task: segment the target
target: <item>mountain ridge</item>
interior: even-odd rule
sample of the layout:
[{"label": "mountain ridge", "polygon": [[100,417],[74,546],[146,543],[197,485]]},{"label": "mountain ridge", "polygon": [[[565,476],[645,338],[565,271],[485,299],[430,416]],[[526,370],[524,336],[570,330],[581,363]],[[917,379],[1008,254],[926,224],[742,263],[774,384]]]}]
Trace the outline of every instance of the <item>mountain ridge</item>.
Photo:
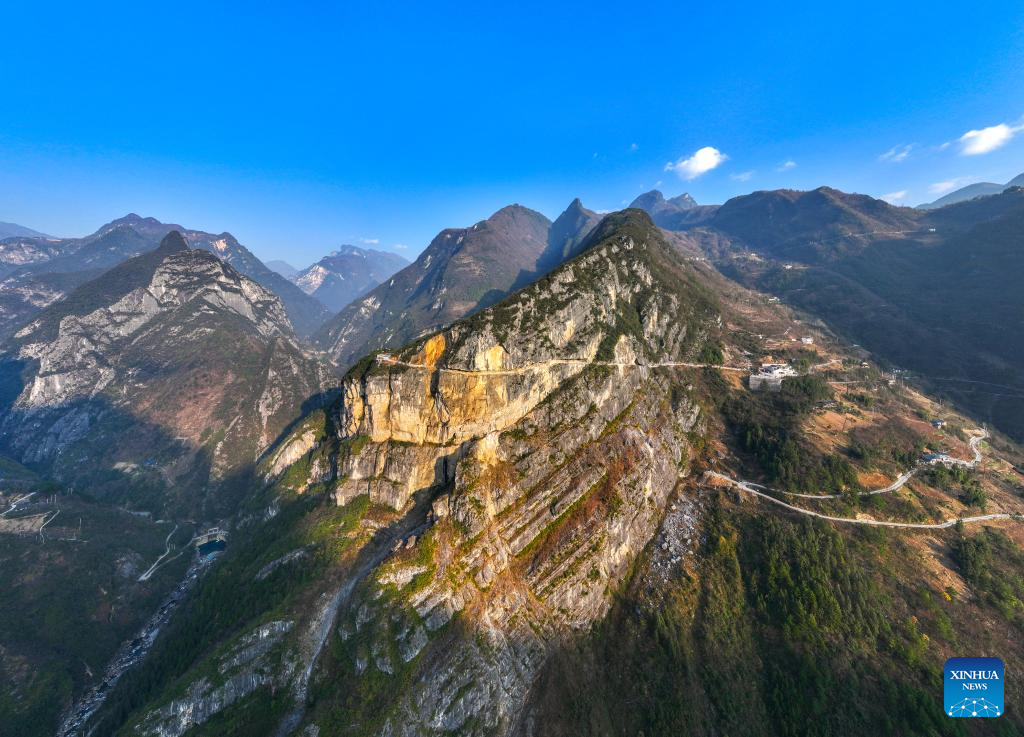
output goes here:
[{"label": "mountain ridge", "polygon": [[13,237],[50,239],[52,237],[33,229],[14,223],[0,221],[0,240]]},{"label": "mountain ridge", "polygon": [[1005,184],[999,184],[988,182],[973,183],[953,191],[931,202],[918,205],[918,209],[936,209],[951,204],[967,201],[981,197],[999,194],[1008,189],[1015,186],[1024,186],[1024,172]]},{"label": "mountain ridge", "polygon": [[422,332],[439,327],[496,302],[508,293],[525,285],[558,260],[563,252],[571,253],[581,239],[569,233],[568,222],[585,229],[593,227],[595,215],[580,205],[570,205],[557,233],[561,243],[549,242],[552,224],[544,215],[519,205],[510,205],[468,228],[449,228],[440,232],[414,262],[343,310],[324,326],[316,336],[317,343],[341,368],[346,368],[368,352],[382,347],[401,345]]},{"label": "mountain ridge", "polygon": [[182,233],[191,246],[209,251],[282,297],[291,322],[299,335],[308,336],[329,316],[328,310],[289,281],[268,268],[229,233],[213,234],[164,223],[154,218],[131,213],[101,226],[95,233],[82,238],[47,241],[36,239],[9,239],[0,244],[0,293],[0,335],[11,330],[74,288],[127,259],[157,247],[163,237],[173,230]]}]

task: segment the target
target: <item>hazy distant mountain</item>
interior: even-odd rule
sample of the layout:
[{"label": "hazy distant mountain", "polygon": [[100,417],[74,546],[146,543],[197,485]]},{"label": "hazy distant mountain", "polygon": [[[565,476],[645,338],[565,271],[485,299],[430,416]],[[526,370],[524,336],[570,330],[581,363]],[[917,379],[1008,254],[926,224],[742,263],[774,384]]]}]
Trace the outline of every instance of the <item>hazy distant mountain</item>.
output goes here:
[{"label": "hazy distant mountain", "polygon": [[656,225],[665,229],[674,230],[704,220],[715,212],[715,206],[700,206],[688,192],[667,200],[659,190],[653,190],[639,196],[631,203],[629,207],[642,209],[649,214]]},{"label": "hazy distant mountain", "polygon": [[1024,186],[1024,173],[1005,184],[1000,184],[985,182],[971,184],[951,192],[932,202],[919,205],[918,209],[936,209],[947,205],[970,200],[978,197],[994,195],[1002,192],[1006,189],[1013,186]]},{"label": "hazy distant mountain", "polygon": [[267,267],[288,279],[291,280],[299,273],[299,269],[298,269],[287,262],[283,260],[271,260],[265,262]]},{"label": "hazy distant mountain", "polygon": [[131,214],[116,221],[112,224],[128,224],[144,235],[158,240],[172,230],[180,230],[192,248],[199,248],[209,251],[232,266],[242,274],[251,278],[280,297],[296,332],[300,335],[307,336],[313,333],[330,314],[319,302],[308,296],[283,276],[269,268],[229,233],[212,234],[206,232],[186,229],[174,224],[165,224],[153,218],[144,218]]},{"label": "hazy distant mountain", "polygon": [[83,238],[56,240],[25,238],[7,239],[0,244],[0,337],[73,289],[123,261],[155,248],[170,230],[181,231],[191,247],[209,251],[281,297],[290,320],[297,333],[304,336],[311,334],[330,314],[322,305],[278,273],[272,271],[228,233],[216,235],[130,214],[103,226],[93,234]]},{"label": "hazy distant mountain", "polygon": [[13,237],[38,238],[48,238],[50,237],[38,231],[14,223],[0,222],[0,240]]},{"label": "hazy distant mountain", "polygon": [[306,293],[316,298],[332,312],[337,312],[408,265],[408,260],[396,254],[373,249],[365,249],[349,245],[345,245],[294,276],[290,279]]},{"label": "hazy distant mountain", "polygon": [[45,308],[77,287],[123,261],[153,249],[159,241],[141,234],[128,223],[116,224],[111,223],[85,238],[53,240],[33,238],[11,238],[0,243],[0,338],[4,337]]}]

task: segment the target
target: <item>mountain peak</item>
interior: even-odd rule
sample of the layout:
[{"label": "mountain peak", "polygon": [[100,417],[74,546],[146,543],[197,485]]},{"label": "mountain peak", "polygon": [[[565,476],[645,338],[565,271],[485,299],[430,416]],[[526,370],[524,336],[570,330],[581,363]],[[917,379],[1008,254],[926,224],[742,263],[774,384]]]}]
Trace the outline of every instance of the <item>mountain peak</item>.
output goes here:
[{"label": "mountain peak", "polygon": [[538,261],[538,273],[545,273],[556,266],[579,253],[587,236],[601,219],[598,214],[584,207],[580,199],[576,197],[551,225],[548,234],[548,247]]},{"label": "mountain peak", "polygon": [[676,197],[667,200],[667,203],[681,209],[691,209],[699,206],[696,200],[688,193],[684,193]]},{"label": "mountain peak", "polygon": [[714,208],[700,206],[688,192],[666,200],[663,194],[658,190],[652,190],[639,196],[628,207],[641,209],[650,215],[654,223],[660,227],[671,230],[681,229],[687,225],[706,218]]},{"label": "mountain peak", "polygon": [[138,225],[143,224],[149,226],[159,226],[164,224],[160,221],[152,217],[144,217],[134,213],[129,213],[124,216],[116,219],[107,224],[105,227],[110,228],[122,225]]},{"label": "mountain peak", "polygon": [[408,261],[399,255],[386,251],[367,249],[347,244],[341,246],[309,267],[295,274],[291,280],[307,294],[312,296],[332,312],[337,312],[408,265]]},{"label": "mountain peak", "polygon": [[189,250],[189,244],[179,230],[172,230],[162,239],[159,245],[158,250],[165,253],[170,253]]},{"label": "mountain peak", "polygon": [[501,208],[483,222],[494,224],[504,223],[524,219],[535,221],[543,221],[546,227],[551,222],[542,214],[532,209],[526,207],[517,203],[514,203]]},{"label": "mountain peak", "polygon": [[629,206],[631,208],[638,208],[646,210],[663,205],[666,201],[664,195],[660,190],[655,189],[637,196]]},{"label": "mountain peak", "polygon": [[26,238],[40,238],[49,239],[52,237],[30,228],[13,223],[4,222],[0,222],[0,240],[11,237]]}]

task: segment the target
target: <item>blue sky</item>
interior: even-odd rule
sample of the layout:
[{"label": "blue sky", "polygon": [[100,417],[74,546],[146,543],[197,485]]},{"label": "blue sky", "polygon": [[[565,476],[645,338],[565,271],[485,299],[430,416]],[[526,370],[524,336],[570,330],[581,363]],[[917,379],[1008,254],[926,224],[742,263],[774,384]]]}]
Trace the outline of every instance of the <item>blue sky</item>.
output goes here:
[{"label": "blue sky", "polygon": [[715,203],[755,189],[833,187],[880,196],[904,193],[899,202],[914,204],[934,199],[940,189],[980,180],[1005,181],[1024,171],[1024,3],[731,3],[723,9],[680,3],[287,3],[5,3],[0,12],[0,218],[59,235],[81,235],[129,211],[216,232],[229,230],[264,259],[285,258],[300,268],[342,243],[372,243],[412,257],[443,227],[468,225],[513,201],[555,217],[575,195],[593,209],[615,209],[655,185],[671,196],[688,190],[701,203]]}]

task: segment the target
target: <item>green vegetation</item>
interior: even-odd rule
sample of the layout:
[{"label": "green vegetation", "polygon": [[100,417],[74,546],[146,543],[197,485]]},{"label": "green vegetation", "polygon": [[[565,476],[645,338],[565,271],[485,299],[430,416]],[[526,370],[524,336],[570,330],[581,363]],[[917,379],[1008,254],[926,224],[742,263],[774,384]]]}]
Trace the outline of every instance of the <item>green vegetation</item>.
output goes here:
[{"label": "green vegetation", "polygon": [[958,492],[959,499],[965,506],[974,507],[984,510],[987,506],[987,494],[982,487],[975,471],[961,466],[955,466],[949,467],[940,465],[929,468],[925,478],[928,483],[947,492],[954,493]]},{"label": "green vegetation", "polygon": [[[429,644],[407,661],[398,642],[409,644],[418,633],[429,641],[446,631],[429,632],[408,602],[410,590],[398,591],[394,585],[378,589],[368,578],[353,591],[352,602],[339,616],[340,625],[323,652],[311,692],[316,719],[323,733],[348,737],[370,737],[378,734],[388,717],[398,704],[398,696],[408,692]],[[434,544],[429,540],[422,540],[406,564],[432,564]],[[360,612],[369,615],[362,619]],[[419,586],[414,579],[414,590]]]},{"label": "green vegetation", "polygon": [[718,399],[722,413],[742,448],[754,457],[772,484],[787,490],[800,491],[822,490],[839,492],[859,488],[855,470],[846,458],[838,455],[822,456],[800,440],[799,423],[817,403],[832,396],[829,386],[821,377],[805,376],[784,380],[780,391],[758,393],[723,391]]},{"label": "green vegetation", "polygon": [[[135,710],[154,699],[182,690],[196,673],[193,669],[205,662],[208,672],[215,672],[210,658],[229,644],[231,638],[269,620],[288,616],[315,583],[328,577],[331,569],[343,561],[354,540],[353,535],[360,521],[369,511],[369,497],[359,497],[343,507],[336,507],[310,495],[288,501],[274,518],[255,529],[238,533],[221,560],[202,579],[140,668],[130,671],[111,695],[105,708],[106,723],[120,724]],[[297,565],[281,565],[258,577],[267,565],[293,551],[305,547],[310,553]]]},{"label": "green vegetation", "polygon": [[182,737],[248,737],[266,732],[268,726],[279,722],[286,712],[291,701],[286,694],[274,693],[269,687],[263,687],[234,704],[215,714],[207,721],[186,731]]},{"label": "green vegetation", "polygon": [[855,737],[867,733],[927,736],[964,734],[964,726],[941,713],[941,654],[929,648],[929,638],[904,604],[892,580],[876,576],[874,545],[862,538],[844,536],[824,523],[739,513],[714,503],[708,511],[699,578],[684,576],[669,585],[663,600],[646,601],[639,586],[624,595],[592,633],[554,655],[534,690],[545,734],[560,737],[580,734],[665,736],[688,735]]},{"label": "green vegetation", "polygon": [[[53,735],[59,714],[103,672],[120,643],[133,637],[182,575],[190,559],[186,555],[170,562],[144,584],[136,579],[164,550],[164,541],[173,526],[156,524],[150,519],[94,505],[77,498],[60,497],[61,513],[48,530],[54,537],[77,534],[80,519],[82,543],[52,539],[43,542],[36,536],[0,535],[0,668],[0,733],[29,737]],[[180,529],[174,540],[181,546],[189,539],[189,530]]]},{"label": "green vegetation", "polygon": [[905,424],[896,420],[890,419],[880,424],[855,428],[851,433],[850,454],[853,458],[861,460],[867,467],[875,467],[885,463],[894,463],[898,469],[908,469],[920,459],[926,447],[925,438]]},{"label": "green vegetation", "polygon": [[958,523],[953,548],[953,556],[965,580],[983,599],[996,607],[1004,617],[1018,621],[1024,618],[1024,580],[1020,574],[1024,567],[1024,554],[1003,532],[987,528],[978,533],[969,536],[962,523]]}]

